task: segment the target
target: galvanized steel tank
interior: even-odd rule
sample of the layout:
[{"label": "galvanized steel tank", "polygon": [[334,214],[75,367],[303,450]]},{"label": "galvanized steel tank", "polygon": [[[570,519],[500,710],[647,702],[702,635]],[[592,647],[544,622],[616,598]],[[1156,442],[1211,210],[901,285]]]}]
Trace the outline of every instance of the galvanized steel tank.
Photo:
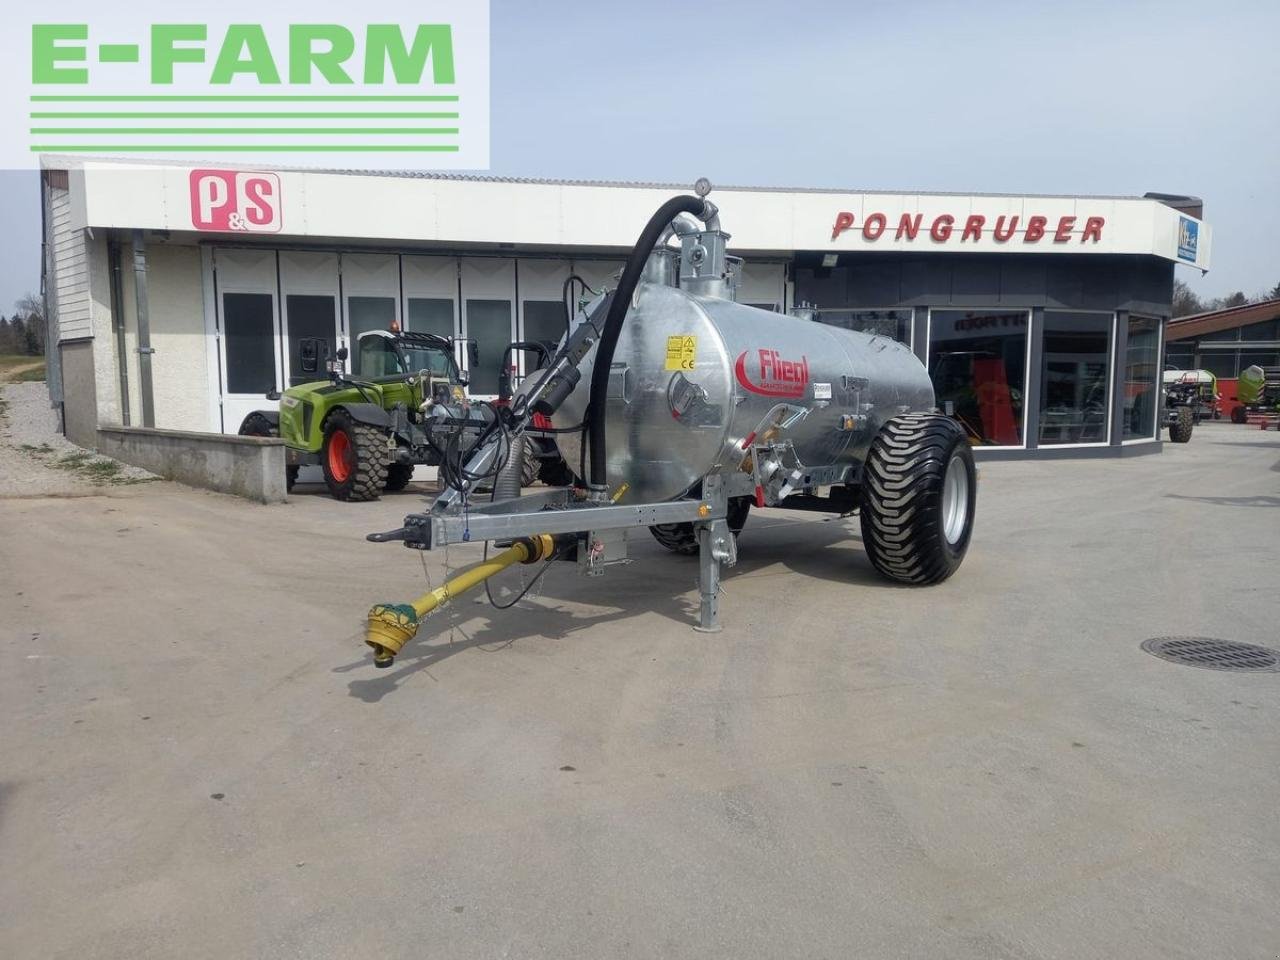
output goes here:
[{"label": "galvanized steel tank", "polygon": [[[638,287],[614,355],[607,413],[607,477],[611,490],[629,483],[626,500],[663,500],[679,496],[710,473],[739,471],[754,437],[782,416],[804,409],[803,418],[777,436],[790,442],[801,463],[810,468],[860,462],[884,420],[902,413],[933,410],[936,399],[925,367],[902,343],[880,336],[854,332],[644,281]],[[582,423],[585,416],[595,350],[581,363],[582,380],[555,415],[557,427]],[[577,432],[558,436],[562,455],[581,477],[582,439]]]}]

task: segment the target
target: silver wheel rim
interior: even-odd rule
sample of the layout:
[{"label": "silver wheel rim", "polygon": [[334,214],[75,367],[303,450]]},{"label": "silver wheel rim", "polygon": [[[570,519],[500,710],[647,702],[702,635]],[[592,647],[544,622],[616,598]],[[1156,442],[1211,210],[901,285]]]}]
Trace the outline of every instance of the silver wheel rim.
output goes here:
[{"label": "silver wheel rim", "polygon": [[942,521],[944,537],[949,544],[954,546],[962,539],[967,525],[969,490],[969,477],[965,462],[958,455],[952,457],[948,465],[944,479],[942,503]]}]

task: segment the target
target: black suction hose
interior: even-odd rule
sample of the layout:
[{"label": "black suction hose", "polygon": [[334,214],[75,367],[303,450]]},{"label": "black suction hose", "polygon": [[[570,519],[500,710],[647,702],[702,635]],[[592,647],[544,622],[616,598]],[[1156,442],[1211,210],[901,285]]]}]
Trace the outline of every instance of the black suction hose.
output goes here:
[{"label": "black suction hose", "polygon": [[613,357],[627,311],[649,256],[668,224],[680,213],[689,213],[702,220],[710,205],[701,197],[682,195],[668,200],[652,216],[641,233],[627,261],[611,303],[597,347],[591,379],[587,417],[590,462],[588,479],[591,487],[598,490],[606,488],[606,409],[608,386]]}]

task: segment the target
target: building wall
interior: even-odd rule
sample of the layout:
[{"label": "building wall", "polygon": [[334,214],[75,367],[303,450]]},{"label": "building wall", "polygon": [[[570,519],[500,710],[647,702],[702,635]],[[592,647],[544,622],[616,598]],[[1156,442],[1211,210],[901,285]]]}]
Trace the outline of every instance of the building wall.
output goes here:
[{"label": "building wall", "polygon": [[[146,248],[148,305],[150,342],[154,352],[151,360],[155,419],[154,427],[181,430],[209,430],[217,427],[208,423],[210,387],[206,363],[211,346],[205,329],[200,252],[198,247],[151,243]],[[131,409],[133,425],[141,425],[141,406],[136,289],[131,246],[124,245],[121,281]]]},{"label": "building wall", "polygon": [[210,387],[207,375],[208,352],[211,348],[205,329],[199,247],[156,245],[148,248],[151,342],[156,351],[153,357],[153,376],[156,406],[156,427],[189,430],[205,429],[210,399]]},{"label": "building wall", "polygon": [[94,341],[89,338],[73,341],[64,341],[58,345],[66,399],[63,407],[64,431],[70,441],[85,447],[95,448],[97,441],[98,412],[96,398],[96,370],[94,360]]}]

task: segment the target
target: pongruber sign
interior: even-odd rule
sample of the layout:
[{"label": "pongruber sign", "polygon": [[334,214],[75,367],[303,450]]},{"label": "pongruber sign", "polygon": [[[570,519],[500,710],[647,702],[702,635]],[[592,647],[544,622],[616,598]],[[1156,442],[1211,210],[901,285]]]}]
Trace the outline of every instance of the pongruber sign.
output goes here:
[{"label": "pongruber sign", "polygon": [[897,241],[916,241],[918,236],[925,242],[942,243],[977,242],[987,238],[999,243],[1038,243],[1046,239],[1053,243],[1096,243],[1101,240],[1106,218],[1099,216],[1079,217],[1072,215],[1061,216],[1052,221],[1043,215],[1031,215],[1024,218],[1019,215],[1002,215],[992,218],[974,213],[961,219],[947,213],[939,214],[926,221],[922,213],[904,213],[893,223],[885,213],[875,212],[867,215],[859,226],[854,213],[840,210],[836,215],[831,234],[831,241],[856,228],[864,241],[875,242],[883,237]]},{"label": "pongruber sign", "polygon": [[191,171],[189,176],[191,221],[194,229],[202,231],[276,233],[282,229],[280,177],[274,173],[233,170],[197,169]]}]

